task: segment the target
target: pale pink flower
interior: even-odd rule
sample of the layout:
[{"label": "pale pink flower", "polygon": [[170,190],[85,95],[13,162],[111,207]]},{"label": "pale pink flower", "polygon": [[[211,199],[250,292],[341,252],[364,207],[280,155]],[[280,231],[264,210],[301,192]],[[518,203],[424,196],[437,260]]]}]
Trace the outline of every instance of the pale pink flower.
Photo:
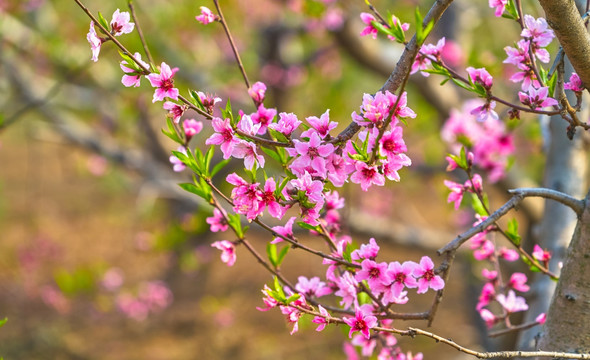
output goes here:
[{"label": "pale pink flower", "polygon": [[479,84],[486,89],[491,89],[493,82],[493,78],[488,72],[485,68],[480,68],[476,69],[472,67],[468,67],[466,70],[473,83]]},{"label": "pale pink flower", "polygon": [[[322,114],[320,118],[313,116],[307,117],[306,120],[317,132],[323,140],[328,134],[329,136],[330,131],[337,127],[338,123],[336,122],[330,121],[329,116],[329,109],[323,114]],[[310,133],[311,129],[310,129],[302,133],[302,137],[307,137],[312,134]]]},{"label": "pale pink flower", "polygon": [[130,16],[129,12],[121,12],[118,8],[114,13],[110,24],[111,28],[111,32],[114,36],[118,36],[123,34],[127,34],[132,32],[134,28],[134,23],[130,23]]},{"label": "pale pink flower", "polygon": [[436,45],[432,44],[427,44],[423,45],[414,62],[412,65],[411,72],[409,73],[413,74],[420,71],[423,76],[427,77],[431,74],[421,70],[427,70],[431,64],[430,58],[440,59],[443,49],[445,45],[445,39],[443,36],[437,43]]},{"label": "pale pink flower", "polygon": [[[139,87],[142,73],[138,73],[133,69],[128,67],[129,64],[124,60],[120,62],[120,67],[125,74],[122,78],[122,84],[127,87]],[[148,64],[141,60],[141,54],[137,52],[134,54],[134,58],[140,62],[144,67],[149,68]]]},{"label": "pale pink flower", "polygon": [[361,348],[361,354],[368,357],[372,355],[375,348],[377,344],[377,340],[375,339],[368,339],[362,335],[360,334],[356,334],[352,339],[351,344],[362,347]]},{"label": "pale pink flower", "polygon": [[558,104],[557,100],[554,99],[548,96],[548,87],[542,87],[538,89],[531,87],[527,93],[519,92],[519,98],[521,102],[525,105],[529,106],[533,110],[541,107],[553,106]]},{"label": "pale pink flower", "polygon": [[178,100],[179,93],[178,89],[174,88],[173,76],[178,70],[178,68],[171,69],[165,62],[162,62],[160,68],[160,74],[152,73],[146,76],[150,82],[152,86],[157,88],[154,93],[152,102],[161,101],[166,97],[168,97],[174,100]]},{"label": "pale pink flower", "polygon": [[350,257],[354,260],[367,259],[375,259],[379,252],[380,248],[377,244],[374,238],[370,238],[369,244],[362,244],[359,249],[353,251]]},{"label": "pale pink flower", "polygon": [[[173,165],[173,169],[175,172],[179,172],[183,171],[186,167],[186,165],[178,158],[174,155],[171,155],[169,158],[170,163],[174,164]],[[177,152],[178,151],[186,155],[187,154],[185,146],[181,146],[177,148]]]},{"label": "pale pink flower", "polygon": [[521,257],[520,256],[517,251],[512,249],[508,249],[504,247],[502,247],[499,251],[498,256],[499,256],[503,258],[507,261],[512,262],[517,260]]},{"label": "pale pink flower", "polygon": [[209,8],[202,6],[200,7],[201,13],[201,14],[195,17],[197,21],[203,24],[204,25],[206,25],[213,22],[218,20],[218,16],[212,13],[212,12]]},{"label": "pale pink flower", "polygon": [[220,232],[218,231],[224,232],[229,228],[226,217],[226,214],[224,210],[220,211],[218,208],[214,208],[212,217],[207,217],[206,220],[207,223],[210,224],[210,231],[215,232]]},{"label": "pale pink flower", "polygon": [[544,47],[549,45],[554,37],[555,37],[553,31],[549,28],[546,20],[541,17],[536,19],[532,16],[528,14],[524,16],[524,20],[525,28],[522,30],[521,35],[523,37],[529,38],[540,47]]},{"label": "pale pink flower", "polygon": [[89,31],[87,35],[87,39],[91,46],[92,56],[92,61],[97,62],[103,40],[99,38],[96,32],[93,21],[91,21]]},{"label": "pale pink flower", "polygon": [[124,280],[124,276],[122,270],[118,268],[111,268],[105,272],[100,283],[102,287],[108,291],[113,292],[119,289],[122,285]]},{"label": "pale pink flower", "polygon": [[234,131],[230,123],[230,119],[223,120],[216,117],[212,119],[212,125],[215,131],[206,141],[206,145],[220,145],[222,151],[224,155],[224,159],[228,159],[231,157],[234,147],[239,143],[239,139],[234,136]]},{"label": "pale pink flower", "polygon": [[328,323],[330,316],[326,309],[320,305],[318,305],[319,313],[323,316],[315,316],[312,320],[313,323],[318,324],[318,326],[315,330],[319,332],[323,330],[325,330],[324,329]]},{"label": "pale pink flower", "polygon": [[208,94],[201,92],[197,92],[197,94],[203,105],[208,113],[211,114],[213,113],[214,106],[219,102],[221,101],[221,98],[210,94]]},{"label": "pale pink flower", "polygon": [[479,310],[481,318],[485,321],[486,325],[488,328],[492,328],[494,325],[498,320],[494,314],[490,311],[487,309],[482,309],[480,311]]},{"label": "pale pink flower", "polygon": [[314,277],[310,279],[303,276],[298,276],[298,282],[295,287],[298,292],[306,296],[311,297],[321,297],[332,293],[332,289],[326,286],[325,282],[320,281],[320,277]]},{"label": "pale pink flower", "polygon": [[503,294],[497,294],[496,299],[508,313],[512,313],[517,312],[528,310],[528,305],[526,304],[526,300],[522,297],[516,296],[514,290],[509,290],[507,296]]},{"label": "pale pink flower", "polygon": [[220,241],[216,241],[210,245],[222,251],[221,256],[221,260],[229,266],[233,266],[236,260],[236,256],[235,247],[232,242],[225,240]]},{"label": "pale pink flower", "polygon": [[277,110],[273,108],[268,109],[263,106],[265,105],[260,105],[257,110],[258,111],[250,115],[254,124],[260,124],[260,127],[257,133],[261,135],[265,133],[267,128],[272,122],[274,118],[277,114]]},{"label": "pale pink flower", "polygon": [[272,123],[268,125],[268,127],[283,134],[288,137],[290,136],[295,129],[297,129],[302,122],[298,120],[296,115],[292,113],[281,112],[279,115],[279,121],[276,123]]}]

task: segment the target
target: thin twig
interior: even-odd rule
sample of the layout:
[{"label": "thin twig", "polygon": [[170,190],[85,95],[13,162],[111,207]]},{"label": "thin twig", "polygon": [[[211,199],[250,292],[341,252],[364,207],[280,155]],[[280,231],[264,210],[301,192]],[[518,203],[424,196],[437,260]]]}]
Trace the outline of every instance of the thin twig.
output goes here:
[{"label": "thin twig", "polygon": [[516,189],[509,190],[509,193],[526,197],[540,197],[553,200],[571,208],[578,216],[581,216],[585,206],[585,201],[577,199],[571,196],[561,192],[552,189],[544,188],[520,188]]},{"label": "thin twig", "polygon": [[150,65],[155,65],[155,63],[150,52],[146,41],[144,37],[138,20],[135,13],[135,9],[133,4],[133,0],[128,0],[128,6],[130,10],[131,14],[132,17],[135,24],[135,28],[136,28],[145,53],[147,58]]}]

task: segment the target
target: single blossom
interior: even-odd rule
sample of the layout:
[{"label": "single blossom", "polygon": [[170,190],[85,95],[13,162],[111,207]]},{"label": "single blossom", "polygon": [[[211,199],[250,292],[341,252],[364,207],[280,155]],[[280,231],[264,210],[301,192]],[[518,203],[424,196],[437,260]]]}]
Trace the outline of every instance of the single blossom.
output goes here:
[{"label": "single blossom", "polygon": [[197,21],[204,25],[206,25],[213,22],[218,20],[218,19],[217,15],[213,14],[211,10],[208,7],[200,6],[201,14],[195,17]]},{"label": "single blossom", "polygon": [[111,32],[114,36],[118,36],[123,34],[127,34],[132,32],[134,28],[134,23],[130,23],[130,16],[129,12],[121,12],[118,8],[114,13],[110,24],[111,28]]},{"label": "single blossom", "polygon": [[175,123],[178,124],[187,107],[183,105],[180,105],[170,101],[166,101],[163,105],[163,109],[168,110],[168,114],[167,116],[172,118]]},{"label": "single blossom", "polygon": [[[285,224],[284,226],[276,226],[272,227],[272,230],[277,234],[287,238],[293,238],[293,232],[292,227],[294,223],[294,221],[298,218],[294,217],[291,217]],[[274,244],[284,241],[283,240],[282,238],[277,236],[270,242]]]},{"label": "single blossom", "polygon": [[378,29],[372,25],[372,21],[376,21],[375,17],[371,14],[364,12],[363,11],[360,15],[361,21],[367,25],[362,31],[361,30],[360,36],[364,36],[368,35],[372,36],[373,39],[376,39],[378,34]]},{"label": "single blossom", "polygon": [[370,166],[365,163],[366,162],[358,161],[355,164],[356,172],[353,173],[350,178],[353,183],[360,184],[362,191],[368,191],[368,188],[373,184],[380,186],[382,186],[385,184],[385,180],[384,175],[380,174],[376,166]]},{"label": "single blossom", "polygon": [[480,68],[476,69],[472,67],[468,67],[466,70],[468,73],[470,78],[473,83],[478,84],[482,86],[486,89],[491,89],[493,82],[493,78],[488,72],[485,68]]},{"label": "single blossom", "polygon": [[[122,82],[124,86],[129,87],[133,86],[134,87],[139,87],[142,74],[133,69],[128,67],[128,62],[124,60],[120,63],[120,67],[125,74],[122,78]],[[134,55],[135,59],[139,61],[141,64],[147,68],[149,68],[148,64],[141,60],[141,54],[137,52]]]},{"label": "single blossom", "polygon": [[220,211],[218,208],[214,208],[213,212],[213,216],[211,217],[206,218],[206,222],[211,225],[210,226],[210,230],[213,232],[217,232],[221,231],[222,232],[226,231],[229,227],[228,222],[227,224],[226,214],[224,210]]},{"label": "single blossom", "polygon": [[384,262],[380,263],[367,259],[364,259],[361,264],[361,270],[358,271],[355,276],[355,279],[360,282],[366,279],[371,289],[376,289],[380,287],[382,283],[387,283],[391,280],[387,274],[387,269],[388,265]]},{"label": "single blossom", "polygon": [[541,262],[545,263],[549,261],[551,257],[551,253],[547,250],[542,249],[539,245],[535,244],[532,255],[536,259]]},{"label": "single blossom", "polygon": [[526,286],[527,279],[526,275],[522,273],[516,272],[511,275],[508,286],[509,286],[518,291],[525,292],[527,292],[530,288],[527,284]]},{"label": "single blossom", "polygon": [[489,7],[491,8],[495,8],[495,16],[497,17],[501,17],[504,11],[507,4],[508,4],[508,0],[489,0]]},{"label": "single blossom", "polygon": [[553,106],[558,104],[557,100],[554,99],[548,96],[548,87],[542,87],[538,89],[531,87],[527,93],[523,92],[519,92],[519,98],[521,102],[525,105],[529,106],[533,110],[541,107]]},{"label": "single blossom", "polygon": [[230,123],[230,119],[223,120],[216,117],[212,119],[211,123],[215,131],[206,141],[206,145],[220,145],[222,151],[224,155],[224,159],[228,159],[230,158],[235,147],[239,143],[239,139],[234,136],[234,131]]},{"label": "single blossom", "polygon": [[268,127],[283,134],[288,137],[292,134],[293,131],[297,129],[302,122],[298,120],[296,115],[292,113],[287,113],[283,112],[279,114],[279,121],[276,123],[272,123],[268,125]]},{"label": "single blossom", "polygon": [[483,309],[479,310],[481,318],[485,321],[487,328],[492,328],[494,325],[498,320],[494,314],[490,311],[487,309]]},{"label": "single blossom", "polygon": [[573,72],[570,77],[569,82],[564,83],[564,89],[570,90],[579,93],[583,92],[584,88],[584,87],[577,73]]},{"label": "single blossom", "polygon": [[201,92],[197,92],[197,94],[206,111],[210,114],[214,113],[213,112],[214,107],[217,103],[221,101],[221,98],[210,94],[208,94]]},{"label": "single blossom", "polygon": [[89,31],[87,35],[87,39],[91,46],[92,56],[92,61],[97,62],[103,40],[99,38],[96,32],[93,21],[91,21],[90,24]]},{"label": "single blossom", "polygon": [[178,89],[174,88],[174,83],[173,79],[174,74],[178,71],[178,68],[171,69],[165,62],[162,62],[160,68],[160,74],[152,73],[146,76],[153,87],[157,88],[154,93],[152,102],[163,101],[166,96],[174,100],[178,100],[179,93]]},{"label": "single blossom", "polygon": [[229,266],[233,266],[236,260],[236,256],[234,244],[232,242],[225,240],[217,241],[210,245],[222,251],[221,258],[222,262],[226,263]]},{"label": "single blossom", "polygon": [[369,244],[362,244],[359,249],[355,250],[351,253],[351,257],[353,260],[368,259],[375,259],[379,252],[380,248],[377,244],[374,238],[370,238]]},{"label": "single blossom", "polygon": [[368,339],[364,337],[364,336],[360,334],[356,334],[352,339],[351,344],[362,347],[361,348],[361,354],[364,356],[369,357],[372,355],[377,344],[377,339]]},{"label": "single blossom", "polygon": [[418,281],[418,288],[417,293],[425,293],[430,287],[434,290],[441,290],[445,284],[443,279],[439,276],[434,274],[434,264],[431,259],[427,256],[423,256],[420,261],[418,265],[414,267],[413,275]]},{"label": "single blossom", "polygon": [[318,305],[319,312],[322,316],[315,316],[312,320],[313,323],[318,324],[318,326],[315,330],[319,332],[323,330],[325,330],[324,329],[328,323],[330,316],[326,309],[321,305]]},{"label": "single blossom", "polygon": [[355,310],[355,317],[351,318],[343,317],[344,322],[351,327],[349,334],[349,338],[352,338],[352,334],[357,331],[361,333],[366,339],[370,339],[370,329],[377,325],[377,318],[374,316],[365,314],[365,310],[368,314],[369,312],[362,307],[367,305],[364,305],[359,308],[358,306]]},{"label": "single blossom", "polygon": [[248,89],[248,93],[250,97],[254,100],[254,102],[258,105],[262,104],[265,98],[265,93],[267,89],[265,84],[261,82],[256,82]]},{"label": "single blossom", "polygon": [[194,119],[188,119],[183,121],[183,129],[187,138],[187,140],[189,140],[195,135],[201,132],[203,126],[202,122],[198,121]]},{"label": "single blossom", "polygon": [[497,294],[496,299],[508,313],[512,313],[517,312],[528,310],[528,306],[525,299],[523,297],[517,296],[513,290],[509,290],[507,296],[503,294]]}]

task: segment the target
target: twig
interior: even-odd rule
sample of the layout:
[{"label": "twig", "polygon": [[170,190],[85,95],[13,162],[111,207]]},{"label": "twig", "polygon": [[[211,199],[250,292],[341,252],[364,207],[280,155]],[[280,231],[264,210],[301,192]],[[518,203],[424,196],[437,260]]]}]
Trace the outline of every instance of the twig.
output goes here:
[{"label": "twig", "polygon": [[135,24],[135,29],[136,27],[141,42],[148,60],[151,65],[155,65],[155,63],[150,52],[146,41],[144,37],[138,20],[135,13],[135,9],[133,4],[133,0],[128,0],[128,6]]},{"label": "twig", "polygon": [[585,206],[585,201],[577,199],[571,196],[561,192],[554,190],[546,188],[519,188],[517,189],[509,190],[509,193],[526,197],[540,197],[553,200],[571,208],[578,216],[581,216]]},{"label": "twig", "polygon": [[538,322],[534,321],[535,322],[531,322],[508,328],[489,333],[487,337],[497,337],[514,332],[524,330],[540,325]]},{"label": "twig", "polygon": [[220,17],[220,21],[228,38],[237,63],[244,79],[246,85],[249,90],[251,86],[249,81],[238,51],[231,34],[228,26],[221,10],[218,0],[214,0],[215,5],[218,13]]}]

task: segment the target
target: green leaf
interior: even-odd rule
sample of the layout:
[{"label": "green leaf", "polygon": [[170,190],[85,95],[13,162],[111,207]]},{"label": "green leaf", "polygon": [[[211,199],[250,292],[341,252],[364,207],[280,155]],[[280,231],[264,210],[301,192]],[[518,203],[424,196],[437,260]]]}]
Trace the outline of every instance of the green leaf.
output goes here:
[{"label": "green leaf", "polygon": [[[110,28],[109,24],[102,14],[100,13],[102,12],[98,12],[98,22],[108,31]],[[103,30],[99,28],[102,33],[104,33],[104,31],[101,31]]]},{"label": "green leaf", "polygon": [[524,256],[521,256],[522,261],[529,266],[529,270],[533,272],[541,272],[540,268],[534,264],[534,263]]},{"label": "green leaf", "polygon": [[237,118],[234,120],[230,99],[228,98],[225,109],[221,109],[224,119],[228,118],[229,120],[230,118],[230,124],[233,126],[231,127],[235,127],[237,123]]},{"label": "green leaf", "polygon": [[205,155],[205,160],[204,158],[205,166],[205,174],[207,174],[207,176],[210,176],[209,172],[211,161],[213,157],[214,151],[215,146],[212,145],[207,151],[207,152]]},{"label": "green leaf", "polygon": [[516,219],[513,219],[508,222],[507,229],[505,232],[506,234],[514,245],[519,246],[521,242],[521,237],[518,233],[518,223]]},{"label": "green leaf", "polygon": [[285,245],[280,251],[277,258],[277,262],[276,265],[277,267],[281,265],[290,248],[290,246],[289,245]]},{"label": "green leaf", "polygon": [[415,20],[416,34],[417,42],[419,46],[422,45],[424,39],[423,34],[423,19],[418,7],[416,7],[415,12]]},{"label": "green leaf", "polygon": [[5,317],[4,319],[0,320],[0,327],[4,326],[7,322],[9,320]]},{"label": "green leaf", "polygon": [[274,267],[276,267],[278,262],[277,248],[276,244],[270,243],[268,243],[266,247],[267,255],[269,260]]},{"label": "green leaf", "polygon": [[162,129],[162,133],[178,144],[183,144],[183,142],[178,135],[175,129],[174,125],[172,121],[169,117],[166,118],[168,130]]},{"label": "green leaf", "polygon": [[213,168],[210,175],[211,179],[213,177],[230,162],[230,159],[225,159],[216,164]]},{"label": "green leaf", "polygon": [[241,239],[242,237],[243,239],[245,231],[242,228],[240,216],[239,214],[228,214],[228,223],[236,233],[237,237]]},{"label": "green leaf", "polygon": [[476,213],[482,216],[487,216],[488,214],[480,200],[476,194],[471,194],[472,202],[472,207]]},{"label": "green leaf", "polygon": [[285,303],[288,304],[289,304],[294,301],[295,301],[301,297],[301,295],[297,293],[290,296],[290,297],[286,299]]},{"label": "green leaf", "polygon": [[200,109],[204,111],[205,111],[205,108],[197,92],[193,90],[189,90],[190,97],[194,100],[193,105],[197,106]]},{"label": "green leaf", "polygon": [[274,289],[277,293],[281,295],[281,298],[284,302],[285,298],[285,294],[283,289],[277,276],[274,276]]},{"label": "green leaf", "polygon": [[372,300],[368,294],[364,292],[360,292],[358,295],[357,300],[358,298],[359,305],[368,304],[372,303]]},{"label": "green leaf", "polygon": [[186,191],[194,194],[208,201],[210,200],[210,191],[198,185],[191,183],[180,183],[179,186]]},{"label": "green leaf", "polygon": [[321,233],[321,229],[319,225],[315,226],[313,226],[304,222],[298,221],[297,223],[300,227],[305,229],[314,231],[319,232]]},{"label": "green leaf", "polygon": [[458,86],[466,90],[471,92],[475,92],[475,90],[469,85],[468,85],[461,81],[457,79],[453,78],[450,79]]},{"label": "green leaf", "polygon": [[281,158],[279,154],[274,150],[270,149],[271,148],[260,147],[265,154],[266,154],[276,161],[282,164]]},{"label": "green leaf", "polygon": [[385,34],[386,35],[395,36],[391,28],[385,26],[378,21],[374,20],[372,22],[371,20],[371,25],[375,28],[381,33]]},{"label": "green leaf", "polygon": [[267,128],[272,137],[278,141],[286,143],[290,142],[289,141],[289,139],[282,133],[273,129],[269,128]]},{"label": "green leaf", "polygon": [[502,17],[514,20],[516,20],[519,18],[516,6],[514,2],[514,0],[511,0],[506,4],[505,11],[502,15]]},{"label": "green leaf", "polygon": [[549,89],[549,92],[550,96],[556,97],[555,93],[555,89],[557,82],[557,71],[556,71],[552,74],[551,78],[548,79],[546,85],[548,85]]}]

